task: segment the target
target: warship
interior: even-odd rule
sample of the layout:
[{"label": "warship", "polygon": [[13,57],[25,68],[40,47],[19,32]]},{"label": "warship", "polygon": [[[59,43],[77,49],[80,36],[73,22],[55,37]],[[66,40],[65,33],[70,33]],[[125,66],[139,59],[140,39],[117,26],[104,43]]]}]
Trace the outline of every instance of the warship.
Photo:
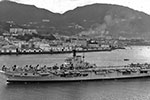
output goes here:
[{"label": "warship", "polygon": [[78,55],[76,55],[76,51],[74,49],[73,53],[73,57],[69,57],[66,59],[65,59],[64,63],[60,65],[49,66],[43,65],[45,66],[41,66],[38,64],[37,66],[27,65],[25,67],[21,67],[16,65],[14,65],[11,67],[7,67],[4,65],[3,64],[1,71],[0,69],[1,76],[6,79],[7,82],[52,82],[77,81],[81,81],[100,80],[121,79],[136,78],[149,77],[150,75],[150,64],[146,63],[142,64],[136,63],[138,64],[133,64],[118,66],[98,66],[95,64],[91,64],[85,61],[85,60],[84,56]]}]

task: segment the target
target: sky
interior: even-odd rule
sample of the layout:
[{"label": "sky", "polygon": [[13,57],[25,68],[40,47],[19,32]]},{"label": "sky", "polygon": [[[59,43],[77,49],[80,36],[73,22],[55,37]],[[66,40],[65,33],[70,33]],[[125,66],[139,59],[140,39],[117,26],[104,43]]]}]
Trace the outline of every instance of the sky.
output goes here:
[{"label": "sky", "polygon": [[129,7],[136,10],[146,12],[144,13],[150,14],[150,0],[12,0],[10,1],[15,1],[21,3],[27,4],[34,5],[40,8],[44,8],[56,13],[63,13],[69,10],[75,9],[76,7],[81,6],[87,5],[95,3],[100,3],[115,4]]}]

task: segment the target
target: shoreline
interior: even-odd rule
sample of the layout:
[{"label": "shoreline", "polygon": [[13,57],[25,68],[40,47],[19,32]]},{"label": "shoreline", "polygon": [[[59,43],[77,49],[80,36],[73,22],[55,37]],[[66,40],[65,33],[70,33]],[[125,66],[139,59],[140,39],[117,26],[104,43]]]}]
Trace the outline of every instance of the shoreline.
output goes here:
[{"label": "shoreline", "polygon": [[[33,54],[59,54],[72,53],[72,51],[27,51],[29,52],[25,51],[24,52],[18,51],[20,52],[0,52],[0,55],[20,55]],[[93,50],[76,50],[76,52],[96,52],[107,51],[105,52],[110,51],[115,50],[113,49],[107,49],[103,50],[95,49]]]}]

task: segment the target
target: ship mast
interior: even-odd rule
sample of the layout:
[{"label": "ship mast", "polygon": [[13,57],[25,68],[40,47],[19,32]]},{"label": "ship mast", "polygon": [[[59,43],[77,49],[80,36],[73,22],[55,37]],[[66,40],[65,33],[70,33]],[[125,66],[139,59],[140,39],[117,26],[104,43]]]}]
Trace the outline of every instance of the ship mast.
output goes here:
[{"label": "ship mast", "polygon": [[76,57],[76,51],[77,50],[73,49],[73,57]]}]

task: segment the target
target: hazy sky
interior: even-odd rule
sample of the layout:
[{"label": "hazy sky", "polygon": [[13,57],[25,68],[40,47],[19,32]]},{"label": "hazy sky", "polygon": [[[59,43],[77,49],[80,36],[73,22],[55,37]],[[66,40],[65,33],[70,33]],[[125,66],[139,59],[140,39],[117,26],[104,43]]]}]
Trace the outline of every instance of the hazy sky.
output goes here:
[{"label": "hazy sky", "polygon": [[81,6],[89,4],[97,3],[101,3],[116,4],[126,6],[132,8],[136,10],[142,11],[146,13],[150,14],[150,0],[12,0],[10,1],[15,1],[21,3],[34,5],[38,7],[47,9],[53,12],[63,13],[68,10],[76,8],[77,6]]}]

